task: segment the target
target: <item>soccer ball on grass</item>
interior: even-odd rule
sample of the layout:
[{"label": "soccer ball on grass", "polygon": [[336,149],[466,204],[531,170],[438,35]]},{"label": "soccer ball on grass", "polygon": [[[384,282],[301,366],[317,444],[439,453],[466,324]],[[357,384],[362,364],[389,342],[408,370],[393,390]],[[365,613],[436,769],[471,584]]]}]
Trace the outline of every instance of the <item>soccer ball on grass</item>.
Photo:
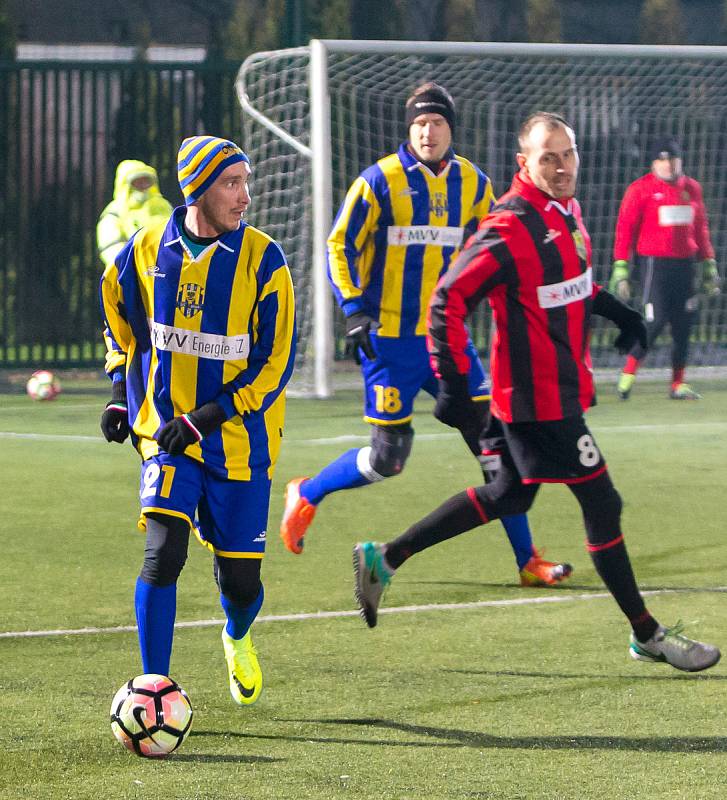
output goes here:
[{"label": "soccer ball on grass", "polygon": [[140,756],[151,758],[163,758],[178,749],[190,731],[193,713],[188,695],[177,683],[168,677],[156,674],[145,674],[131,679],[120,688],[114,697],[111,706],[111,727],[116,739],[128,749]]},{"label": "soccer ball on grass", "polygon": [[34,400],[45,401],[55,399],[61,391],[61,386],[59,380],[55,377],[53,373],[47,370],[38,370],[31,375],[26,385],[26,390],[29,396]]}]

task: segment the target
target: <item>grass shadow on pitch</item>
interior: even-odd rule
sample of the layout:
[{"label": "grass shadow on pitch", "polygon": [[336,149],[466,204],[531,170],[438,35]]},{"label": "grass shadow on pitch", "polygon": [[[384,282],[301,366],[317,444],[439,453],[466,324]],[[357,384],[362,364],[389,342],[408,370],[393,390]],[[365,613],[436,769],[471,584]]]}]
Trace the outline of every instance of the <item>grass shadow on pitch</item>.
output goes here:
[{"label": "grass shadow on pitch", "polygon": [[[696,737],[644,737],[569,735],[559,736],[495,736],[483,732],[418,725],[377,718],[367,719],[343,718],[339,719],[305,719],[280,721],[324,725],[360,727],[369,730],[374,728],[422,736],[429,746],[440,746],[444,745],[479,749],[512,749],[558,751],[563,750],[615,750],[631,752],[680,753],[704,753],[727,752],[727,738],[718,736]],[[402,743],[382,741],[383,745],[396,745]]]},{"label": "grass shadow on pitch", "polygon": [[200,754],[174,753],[173,758],[174,762],[209,763],[234,763],[238,764],[271,763],[285,762],[287,759],[259,756],[223,754]]},{"label": "grass shadow on pitch", "polygon": [[630,683],[637,681],[657,682],[662,681],[727,681],[727,675],[708,673],[676,673],[672,671],[666,674],[633,674],[627,675],[574,673],[568,674],[562,673],[531,671],[471,669],[443,669],[444,672],[469,676],[504,677],[520,677],[529,679],[533,678],[551,680],[600,680],[617,681],[622,680]]},{"label": "grass shadow on pitch", "polygon": [[[264,740],[296,742],[307,744],[364,745],[384,745],[396,747],[432,747],[431,742],[418,740],[402,741],[377,739],[310,736],[286,734],[268,734],[239,732],[203,731],[196,734],[198,736],[217,736],[250,740]],[[442,747],[455,747],[460,746],[455,743],[442,742],[436,745]],[[279,719],[278,722],[316,722],[313,720],[285,720]],[[255,760],[275,761],[275,759],[259,757]],[[189,756],[190,760],[194,760],[195,756]]]}]

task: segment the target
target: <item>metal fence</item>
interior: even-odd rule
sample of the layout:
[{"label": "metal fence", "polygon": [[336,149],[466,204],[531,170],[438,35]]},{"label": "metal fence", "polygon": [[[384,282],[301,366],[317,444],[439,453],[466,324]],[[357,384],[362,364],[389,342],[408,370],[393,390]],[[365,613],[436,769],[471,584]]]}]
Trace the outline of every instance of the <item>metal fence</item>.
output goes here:
[{"label": "metal fence", "polygon": [[[116,165],[122,159],[139,158],[158,169],[162,193],[175,204],[182,201],[176,178],[176,151],[183,137],[207,131],[236,139],[244,145],[241,114],[234,87],[239,64],[42,62],[0,63],[0,368],[40,365],[48,367],[99,365],[104,357],[98,299],[98,284],[102,267],[96,251],[95,228],[99,213],[111,199]],[[727,358],[724,318],[725,296],[709,301],[694,332],[696,363],[723,364]],[[724,170],[724,154],[717,146],[702,160],[715,175]],[[477,345],[484,351],[489,341],[489,319],[474,320]],[[724,251],[724,234],[719,223],[724,197],[720,192],[718,212],[713,222],[718,250]],[[339,321],[334,333],[335,359],[343,356],[343,331]],[[667,350],[650,359],[653,366],[666,362]],[[256,214],[254,204],[250,221],[268,228]],[[282,201],[277,210],[284,215],[290,210]],[[609,363],[620,361],[608,348]],[[282,241],[287,253],[292,241]]]},{"label": "metal fence", "polygon": [[102,266],[96,251],[95,228],[100,211],[112,198],[115,169],[120,160],[137,157],[158,169],[162,193],[175,205],[182,201],[176,177],[176,151],[183,137],[207,131],[237,139],[241,132],[241,117],[233,85],[238,65],[118,63],[0,63],[0,367],[97,365],[103,357],[98,289]]}]

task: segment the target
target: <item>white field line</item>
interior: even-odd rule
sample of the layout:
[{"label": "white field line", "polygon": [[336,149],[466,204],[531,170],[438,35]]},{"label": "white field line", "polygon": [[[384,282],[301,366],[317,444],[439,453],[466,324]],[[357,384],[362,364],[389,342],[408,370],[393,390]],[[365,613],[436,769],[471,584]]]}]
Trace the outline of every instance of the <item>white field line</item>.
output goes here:
[{"label": "white field line", "polygon": [[[612,597],[609,592],[595,592],[590,593],[563,595],[554,595],[509,599],[466,602],[460,603],[427,604],[392,607],[379,609],[379,614],[419,613],[433,611],[454,611],[475,609],[563,603],[608,598]],[[79,635],[92,635],[136,632],[136,625],[108,627],[91,627],[76,629],[60,629],[29,631],[14,631],[0,632],[0,639],[34,638]],[[292,622],[351,617],[359,616],[359,610],[339,610],[275,615],[262,615],[257,617],[256,623],[285,622]],[[705,588],[663,589],[642,591],[643,596],[708,592],[727,592],[727,587],[703,587]],[[224,624],[225,620],[221,618],[175,623],[175,629],[187,628],[211,627]]]},{"label": "white field line", "polygon": [[[685,423],[677,423],[625,425],[588,425],[591,429],[597,432],[621,433],[644,432],[655,432],[659,433],[679,429],[686,431],[702,428],[706,428],[711,431],[716,429],[727,428],[727,422],[689,422]],[[343,444],[369,441],[369,437],[365,435],[346,434],[334,437],[307,439],[287,439],[288,442],[300,445],[312,445]],[[416,441],[426,441],[447,438],[460,437],[460,433],[452,432],[443,432],[441,433],[432,433],[416,434]]]},{"label": "white field line", "polygon": [[[94,402],[80,403],[63,403],[61,407],[63,411],[72,409],[73,410],[93,408],[97,408],[103,410],[101,407],[102,403],[99,401],[92,401]],[[0,413],[6,412],[24,411],[28,411],[30,403],[19,406],[6,406],[0,407]]]},{"label": "white field line", "polygon": [[47,434],[35,433],[23,433],[0,431],[0,438],[11,439],[16,439],[49,442],[47,441],[92,442],[100,442],[105,443],[105,440],[100,436],[76,435]]},{"label": "white field line", "polygon": [[[596,432],[613,433],[658,432],[681,430],[687,432],[697,429],[705,428],[711,431],[727,428],[727,422],[710,421],[712,422],[690,422],[671,424],[666,423],[661,424],[619,425],[589,426]],[[24,433],[8,431],[0,431],[0,438],[52,442],[52,441],[93,442],[99,444],[107,444],[102,436],[49,434],[37,433]],[[369,441],[368,435],[351,434],[339,435],[341,436],[304,439],[287,438],[285,441],[291,444],[313,446],[364,443]],[[429,441],[456,437],[459,438],[459,434],[454,432],[416,434],[417,441]]]}]

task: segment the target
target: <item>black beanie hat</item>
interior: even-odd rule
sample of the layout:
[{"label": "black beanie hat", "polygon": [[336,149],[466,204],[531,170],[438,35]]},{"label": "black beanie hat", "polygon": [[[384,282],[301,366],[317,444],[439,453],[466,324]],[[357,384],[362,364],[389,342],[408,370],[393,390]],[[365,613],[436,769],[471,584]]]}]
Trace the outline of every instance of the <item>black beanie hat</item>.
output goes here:
[{"label": "black beanie hat", "polygon": [[451,98],[442,88],[433,84],[421,92],[416,94],[407,101],[406,110],[406,125],[408,130],[416,118],[423,114],[439,114],[446,119],[452,134],[454,134],[455,122],[455,113],[454,104]]},{"label": "black beanie hat", "polygon": [[649,149],[649,157],[651,161],[665,158],[682,158],[682,152],[678,140],[673,137],[665,136],[661,136],[653,139]]}]

